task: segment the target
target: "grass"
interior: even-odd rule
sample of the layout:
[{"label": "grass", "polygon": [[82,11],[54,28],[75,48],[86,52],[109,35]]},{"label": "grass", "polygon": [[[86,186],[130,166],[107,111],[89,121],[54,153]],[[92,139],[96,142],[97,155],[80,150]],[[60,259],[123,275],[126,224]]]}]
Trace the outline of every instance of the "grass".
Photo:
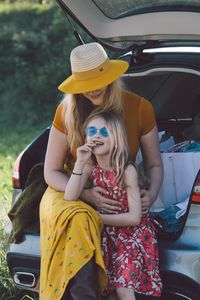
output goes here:
[{"label": "grass", "polygon": [[35,295],[21,291],[15,288],[6,265],[6,252],[5,231],[7,225],[9,221],[7,217],[7,213],[10,208],[11,204],[12,192],[12,183],[11,181],[13,165],[18,155],[45,127],[41,126],[37,128],[27,128],[11,130],[5,130],[1,133],[0,144],[0,300],[10,299],[11,300],[22,300],[35,299]]}]

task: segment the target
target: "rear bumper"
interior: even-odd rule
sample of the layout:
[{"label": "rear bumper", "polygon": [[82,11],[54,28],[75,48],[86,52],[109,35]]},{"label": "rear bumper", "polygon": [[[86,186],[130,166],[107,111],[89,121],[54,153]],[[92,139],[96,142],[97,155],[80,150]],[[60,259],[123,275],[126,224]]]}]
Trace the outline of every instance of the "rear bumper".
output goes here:
[{"label": "rear bumper", "polygon": [[17,253],[15,253],[9,252],[11,253],[7,253],[7,263],[13,280],[15,284],[18,288],[29,290],[37,292],[39,291],[39,285],[40,263],[40,259],[41,258],[27,255],[21,255]]},{"label": "rear bumper", "polygon": [[8,248],[6,257],[7,259],[7,264],[11,275],[14,282],[17,287],[23,289],[32,291],[37,292],[39,291],[39,285],[40,263],[40,256],[39,245],[40,239],[38,235],[25,234],[22,242],[17,244],[10,244]]}]

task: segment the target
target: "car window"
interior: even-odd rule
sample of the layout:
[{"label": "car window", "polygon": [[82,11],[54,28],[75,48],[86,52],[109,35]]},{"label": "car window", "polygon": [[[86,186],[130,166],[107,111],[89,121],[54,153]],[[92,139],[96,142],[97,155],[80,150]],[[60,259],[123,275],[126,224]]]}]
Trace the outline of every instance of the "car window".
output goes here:
[{"label": "car window", "polygon": [[178,11],[182,10],[183,11],[194,11],[194,12],[200,9],[200,0],[144,0],[114,0],[110,1],[104,0],[93,0],[93,1],[104,13],[106,15],[111,18],[116,18],[124,16],[127,14],[128,15],[152,12],[155,11],[168,11],[173,10]]},{"label": "car window", "polygon": [[157,119],[168,119],[172,118],[179,119],[191,119],[194,115],[196,110],[200,108],[200,91],[199,76],[191,74],[176,72],[166,72],[162,74],[156,74],[148,76],[140,77],[132,77],[128,76],[123,78],[123,82],[126,88],[131,91],[136,93],[146,98],[152,103]]}]

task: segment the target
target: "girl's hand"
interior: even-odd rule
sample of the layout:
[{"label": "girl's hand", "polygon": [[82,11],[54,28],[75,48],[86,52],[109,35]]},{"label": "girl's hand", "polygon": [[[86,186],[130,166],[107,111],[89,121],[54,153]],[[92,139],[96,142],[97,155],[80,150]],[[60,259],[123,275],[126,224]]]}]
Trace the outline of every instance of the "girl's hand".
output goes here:
[{"label": "girl's hand", "polygon": [[77,150],[77,162],[80,163],[86,163],[91,156],[92,152],[92,148],[96,145],[91,141],[87,143],[82,146],[78,147]]},{"label": "girl's hand", "polygon": [[119,201],[106,198],[106,195],[107,191],[101,187],[100,186],[96,186],[89,189],[83,191],[82,195],[85,201],[92,205],[94,205],[99,211],[113,214],[118,213],[116,212],[120,211],[121,204]]},{"label": "girl's hand", "polygon": [[148,190],[142,189],[140,192],[141,199],[142,209],[142,214],[144,215],[148,213],[150,208],[152,204],[150,191]]}]

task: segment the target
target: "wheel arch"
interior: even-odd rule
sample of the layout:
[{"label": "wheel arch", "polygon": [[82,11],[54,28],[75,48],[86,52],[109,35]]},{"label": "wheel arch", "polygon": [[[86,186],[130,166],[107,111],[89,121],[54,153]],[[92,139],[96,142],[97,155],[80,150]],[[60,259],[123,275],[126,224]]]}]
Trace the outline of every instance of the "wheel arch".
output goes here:
[{"label": "wheel arch", "polygon": [[[187,295],[187,293],[194,295],[192,298],[192,300],[199,300],[200,290],[200,284],[191,278],[183,274],[173,271],[162,271],[161,274],[163,282],[163,291],[168,291],[172,292],[176,291],[178,293],[183,293],[184,290],[186,297]],[[190,296],[187,298],[184,299],[191,299]]]}]

